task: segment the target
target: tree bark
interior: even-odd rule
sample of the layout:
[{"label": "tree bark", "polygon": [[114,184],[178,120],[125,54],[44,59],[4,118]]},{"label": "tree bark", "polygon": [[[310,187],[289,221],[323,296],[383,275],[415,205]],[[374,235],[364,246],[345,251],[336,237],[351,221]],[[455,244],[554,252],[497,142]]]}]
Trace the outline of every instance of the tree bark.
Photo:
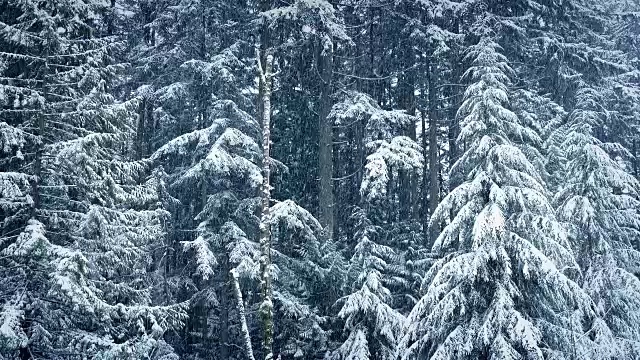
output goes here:
[{"label": "tree bark", "polygon": [[[31,216],[34,220],[37,216],[37,210],[39,210],[41,206],[40,185],[42,181],[42,157],[44,150],[43,139],[42,139],[45,134],[45,119],[44,114],[46,111],[48,96],[47,91],[47,79],[49,71],[49,66],[46,60],[43,66],[42,89],[44,101],[42,108],[37,117],[37,136],[40,137],[41,141],[37,146],[35,153],[34,166],[34,179],[32,183],[32,189],[33,205],[31,209]],[[45,60],[48,53],[48,47],[45,56]]]},{"label": "tree bark", "polygon": [[115,24],[114,26],[115,20],[115,10],[116,0],[111,0],[110,2],[110,6],[107,21],[107,34],[110,36],[114,35],[115,29]]},{"label": "tree bark", "polygon": [[428,195],[428,169],[427,165],[429,158],[427,148],[427,123],[424,109],[420,109],[421,127],[421,134],[422,156],[423,160],[422,177],[422,205],[422,229],[424,236],[424,244],[428,247],[429,238],[428,236],[429,224],[428,207],[429,203],[427,193]]},{"label": "tree bark", "polygon": [[[261,252],[260,259],[260,276],[261,296],[262,300],[259,309],[263,331],[262,348],[264,360],[273,360],[273,311],[271,267],[271,231],[269,223],[270,211],[270,138],[271,88],[273,55],[269,54],[270,32],[266,19],[263,19],[260,31],[260,39],[259,48],[256,48],[256,58],[259,74],[259,93],[258,114],[261,120],[263,153],[262,164],[263,182],[261,188],[261,215],[259,229],[259,244]],[[260,11],[264,12],[270,10],[272,4],[272,0],[260,0]]]},{"label": "tree bark", "polygon": [[141,101],[139,107],[138,125],[136,135],[136,153],[137,155],[136,160],[142,159],[144,151],[143,148],[144,136],[144,132],[146,120],[146,106],[147,100],[145,96]]},{"label": "tree bark", "polygon": [[[202,83],[199,90],[200,112],[199,116],[200,118],[199,128],[205,128],[209,126],[208,119],[208,109],[211,89],[208,85],[204,78],[200,80],[204,82]],[[201,2],[201,30],[202,32],[200,40],[200,57],[202,61],[207,61],[207,32],[208,30],[207,25],[206,10],[204,2]]]},{"label": "tree bark", "polygon": [[256,48],[256,58],[258,63],[259,75],[259,79],[263,90],[261,99],[262,111],[262,136],[263,158],[262,170],[263,174],[263,181],[261,189],[261,205],[260,238],[259,242],[261,251],[260,262],[261,280],[260,278],[261,288],[262,302],[259,310],[261,317],[263,329],[263,351],[265,360],[273,360],[273,301],[272,297],[271,260],[271,234],[269,222],[270,212],[270,125],[271,103],[271,84],[273,55],[267,54],[263,68],[260,59],[260,51]]},{"label": "tree bark", "polygon": [[[415,220],[419,219],[420,211],[419,175],[415,173],[408,174],[408,188],[403,191],[408,192],[409,206],[407,206],[408,216],[411,219]],[[405,108],[410,116],[416,116],[415,80],[412,71],[409,74],[405,76],[406,82],[404,93]],[[408,130],[408,135],[412,140],[417,141],[417,136],[416,121],[412,121]],[[405,56],[413,61],[413,52],[409,50]]]},{"label": "tree bark", "polygon": [[[258,60],[260,65],[266,63],[266,56],[269,46],[271,38],[271,33],[268,25],[265,19],[262,19],[263,22],[260,27],[259,50]],[[257,117],[261,123],[260,124],[262,127],[263,111],[262,97],[264,93],[264,85],[262,81],[259,81],[258,87],[257,112]],[[271,9],[272,0],[260,0],[259,9],[261,12],[265,12]]]},{"label": "tree bark", "polygon": [[[448,134],[449,154],[449,170],[457,160],[459,156],[458,151],[457,137],[459,133],[459,123],[457,117],[457,111],[462,99],[462,95],[458,88],[451,90],[455,92],[451,99],[449,118]],[[452,78],[456,81],[461,81],[462,75],[462,55],[455,49],[453,57],[453,67]],[[451,176],[449,180],[448,189],[449,192],[459,185]],[[456,20],[454,26],[454,31],[459,29],[459,20]]]},{"label": "tree bark", "polygon": [[238,275],[234,268],[229,273],[230,275],[237,304],[237,310],[242,332],[243,340],[243,344],[247,360],[255,360],[253,353],[252,344],[247,324],[246,315],[243,299],[238,279]]},{"label": "tree bark", "polygon": [[331,101],[333,62],[333,45],[331,40],[321,40],[318,58],[318,69],[321,75],[321,87],[319,118],[319,220],[325,231],[325,235],[327,239],[332,239],[334,231],[334,211],[333,166],[333,136],[332,125],[328,117],[331,109]]},{"label": "tree bark", "polygon": [[[229,329],[230,325],[229,316],[230,303],[228,295],[230,291],[228,277],[231,274],[233,280],[233,275],[230,271],[229,257],[227,253],[224,253],[221,258],[221,273],[219,276],[221,283],[219,290],[220,308],[220,320],[221,324],[220,329],[220,360],[229,360]],[[225,250],[227,248],[227,244],[225,240],[222,240],[222,245]],[[241,317],[244,317],[244,309],[242,306],[242,312]],[[238,306],[238,310],[240,313],[240,309]]]},{"label": "tree bark", "polygon": [[[436,209],[439,201],[439,181],[438,177],[439,173],[438,169],[439,165],[438,150],[438,136],[437,138],[438,127],[436,103],[436,91],[434,77],[434,66],[432,63],[428,65],[427,73],[428,93],[428,107],[429,129],[429,216],[432,216]],[[433,244],[438,234],[439,229],[430,228],[429,233],[430,246]]]}]

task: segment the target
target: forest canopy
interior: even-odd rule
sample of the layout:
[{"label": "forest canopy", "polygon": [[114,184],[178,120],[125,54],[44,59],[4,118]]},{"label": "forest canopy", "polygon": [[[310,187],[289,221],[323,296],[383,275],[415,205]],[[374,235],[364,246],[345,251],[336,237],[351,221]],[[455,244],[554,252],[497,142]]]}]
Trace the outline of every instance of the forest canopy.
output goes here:
[{"label": "forest canopy", "polygon": [[287,360],[458,360],[467,359],[640,360],[640,0],[0,0],[0,358],[26,360]]}]

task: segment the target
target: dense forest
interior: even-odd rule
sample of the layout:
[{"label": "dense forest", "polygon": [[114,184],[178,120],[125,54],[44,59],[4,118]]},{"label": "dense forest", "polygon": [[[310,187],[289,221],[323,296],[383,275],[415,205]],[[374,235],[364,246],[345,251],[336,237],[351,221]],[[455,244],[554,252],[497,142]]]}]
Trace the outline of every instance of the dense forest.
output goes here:
[{"label": "dense forest", "polygon": [[197,360],[318,359],[331,360],[564,359],[569,360],[640,359],[640,0],[0,0],[0,358],[26,360]]}]

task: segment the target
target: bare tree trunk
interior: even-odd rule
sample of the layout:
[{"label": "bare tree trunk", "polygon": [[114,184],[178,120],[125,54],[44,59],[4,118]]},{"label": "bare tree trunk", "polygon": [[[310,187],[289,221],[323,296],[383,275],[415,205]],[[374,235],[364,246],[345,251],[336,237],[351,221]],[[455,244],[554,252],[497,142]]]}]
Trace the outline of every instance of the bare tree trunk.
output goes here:
[{"label": "bare tree trunk", "polygon": [[427,247],[429,240],[428,233],[429,224],[428,207],[429,204],[427,195],[428,191],[427,183],[428,175],[428,169],[427,164],[429,159],[427,149],[427,128],[426,130],[427,123],[424,109],[420,109],[421,125],[421,134],[422,156],[424,165],[422,169],[422,184],[421,188],[422,198],[422,229],[424,236],[424,243]]},{"label": "bare tree trunk", "polygon": [[[457,117],[457,111],[460,105],[462,99],[462,95],[459,90],[454,88],[454,94],[451,99],[449,118],[448,134],[449,152],[449,170],[459,158],[459,147],[457,143],[457,137],[459,133],[459,125]],[[462,75],[462,67],[461,63],[462,59],[462,55],[456,50],[453,56],[453,67],[452,78],[456,81],[461,81]],[[449,185],[448,190],[449,192],[459,185],[452,175],[449,180]],[[459,29],[459,20],[456,20],[454,27],[455,31]]]},{"label": "bare tree trunk", "polygon": [[253,353],[252,344],[247,324],[244,305],[241,291],[238,279],[238,275],[234,268],[230,272],[231,279],[237,304],[237,310],[241,326],[241,330],[243,338],[243,344],[245,351],[247,360],[255,360]]},{"label": "bare tree trunk", "polygon": [[[229,331],[230,323],[229,318],[230,300],[228,295],[230,290],[228,277],[230,274],[233,282],[233,273],[231,273],[228,253],[224,253],[221,258],[221,271],[219,275],[218,274],[221,284],[219,289],[220,309],[220,360],[229,360]],[[227,241],[221,238],[221,244],[225,250],[227,247]],[[238,306],[238,310],[240,313],[240,309]],[[244,308],[241,309],[244,312]],[[240,316],[244,316],[244,313]]]},{"label": "bare tree trunk", "polygon": [[[208,109],[210,97],[210,93],[211,89],[206,83],[201,85],[199,90],[200,112],[200,124],[198,124],[199,128],[205,128],[209,126],[208,119]],[[207,30],[208,32],[207,23],[206,10],[204,2],[201,2],[201,19],[200,19],[202,31],[202,35],[200,39],[200,57],[202,61],[207,61]]]},{"label": "bare tree trunk", "polygon": [[[259,51],[259,56],[258,60],[260,64],[264,64],[266,61],[266,57],[267,51],[269,47],[271,36],[270,28],[265,19],[264,18],[260,28]],[[261,123],[262,122],[263,116],[263,110],[262,97],[264,93],[264,85],[262,81],[259,81],[258,87],[257,112],[257,117]],[[265,12],[271,9],[272,4],[272,0],[260,0],[260,11]],[[262,123],[259,124],[262,126]]]},{"label": "bare tree trunk", "polygon": [[262,166],[263,180],[261,191],[261,205],[260,238],[259,242],[261,251],[260,262],[261,277],[260,281],[261,285],[262,302],[259,311],[261,316],[263,328],[263,349],[265,360],[273,360],[273,301],[272,297],[271,260],[271,234],[269,222],[270,212],[270,124],[271,102],[271,84],[273,55],[267,54],[265,63],[263,68],[260,59],[260,51],[256,48],[256,58],[258,63],[259,77],[263,91],[261,100],[262,110],[262,132],[263,162]]},{"label": "bare tree trunk", "polygon": [[[41,141],[37,146],[35,153],[34,168],[34,180],[32,183],[32,193],[33,201],[31,217],[35,219],[37,215],[37,210],[39,210],[41,205],[40,184],[42,181],[42,157],[44,148],[43,143],[45,141]],[[42,86],[44,103],[41,110],[38,115],[37,122],[37,134],[41,139],[45,134],[45,119],[44,114],[46,110],[46,103],[48,95],[47,92],[47,79],[49,70],[49,66],[47,62],[45,62],[44,67]]]},{"label": "bare tree trunk", "polygon": [[[436,91],[434,81],[434,64],[429,64],[427,69],[428,97],[429,136],[429,215],[432,216],[436,209],[439,201],[439,189],[438,168],[439,164],[438,153],[438,137],[437,139],[438,126],[436,104]],[[429,229],[430,239],[429,247],[433,244],[438,234],[439,229],[434,229]]]},{"label": "bare tree trunk", "polygon": [[[266,19],[264,19],[261,27],[259,48],[256,48],[256,58],[259,74],[259,88],[258,115],[261,120],[263,156],[262,162],[263,182],[261,188],[261,215],[259,229],[259,243],[261,252],[260,261],[260,276],[261,296],[262,300],[259,309],[263,330],[262,344],[264,360],[273,360],[273,311],[271,267],[271,231],[269,223],[270,197],[270,139],[271,89],[273,55],[269,54],[270,32]],[[272,0],[260,0],[260,8],[262,12],[270,10],[272,4]],[[246,330],[245,337],[249,336]]]},{"label": "bare tree trunk", "polygon": [[139,106],[135,145],[136,156],[136,160],[142,159],[149,154],[151,137],[151,133],[153,125],[153,122],[150,99],[144,94]]},{"label": "bare tree trunk", "polygon": [[110,6],[108,14],[107,23],[107,34],[110,36],[114,35],[115,27],[114,23],[115,17],[115,11],[116,0],[111,0],[110,2]]},{"label": "bare tree trunk", "polygon": [[[404,189],[403,191],[408,192],[409,203],[408,210],[408,218],[415,220],[419,219],[420,213],[420,202],[419,179],[419,175],[413,173],[409,174],[408,185],[408,189]],[[405,100],[405,109],[407,109],[407,113],[412,116],[416,116],[415,80],[413,74],[409,73],[406,77],[406,81],[404,98]],[[408,130],[408,136],[415,141],[417,140],[417,135],[416,122],[412,121]],[[407,57],[411,59],[413,58],[413,51],[408,51]]]},{"label": "bare tree trunk", "polygon": [[333,166],[333,136],[332,125],[328,118],[329,113],[331,109],[331,101],[330,97],[332,89],[333,47],[332,41],[320,41],[320,46],[318,58],[318,69],[321,75],[322,88],[320,98],[319,121],[319,220],[325,231],[325,235],[327,239],[333,238],[334,226],[334,211]]},{"label": "bare tree trunk", "polygon": [[[398,208],[400,222],[412,219],[417,219],[415,212],[418,197],[418,183],[414,173],[400,170],[398,176],[398,197],[400,205]],[[401,108],[406,110],[407,114],[414,116],[415,112],[414,80],[411,73],[402,74],[398,82],[398,87],[399,97],[397,101]],[[416,141],[417,137],[415,122],[411,122],[406,129],[403,129],[403,134]],[[404,55],[407,59],[413,60],[411,49],[407,49]]]}]

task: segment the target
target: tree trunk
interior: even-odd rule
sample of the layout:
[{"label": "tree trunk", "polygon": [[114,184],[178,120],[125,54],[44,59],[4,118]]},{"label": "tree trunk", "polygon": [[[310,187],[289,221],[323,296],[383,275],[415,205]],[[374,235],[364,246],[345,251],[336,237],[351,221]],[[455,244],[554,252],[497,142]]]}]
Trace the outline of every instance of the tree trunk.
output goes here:
[{"label": "tree trunk", "polygon": [[261,205],[260,238],[259,242],[261,251],[260,262],[261,280],[260,278],[261,288],[262,302],[259,310],[261,317],[263,329],[263,351],[265,360],[273,360],[273,302],[272,298],[271,259],[271,234],[269,222],[270,212],[270,124],[271,102],[271,84],[273,56],[268,54],[263,68],[260,59],[260,51],[257,50],[256,57],[259,69],[259,78],[261,83],[262,95],[261,101],[262,113],[262,132],[263,162],[262,167],[263,177],[263,181],[261,189]]},{"label": "tree trunk", "polygon": [[110,6],[107,21],[107,34],[110,36],[114,35],[115,29],[115,24],[114,26],[115,18],[115,10],[116,0],[111,0],[110,2]]},{"label": "tree trunk", "polygon": [[[269,46],[271,38],[271,34],[268,23],[264,19],[260,29],[259,50],[259,59],[258,57],[259,64],[266,64],[266,56]],[[257,117],[262,123],[263,115],[263,107],[262,98],[265,91],[263,82],[259,81],[258,87],[257,112]],[[265,12],[271,9],[272,0],[260,0],[260,11]],[[261,122],[260,124],[262,127],[263,125]]]},{"label": "tree trunk", "polygon": [[425,111],[421,108],[420,112],[421,120],[421,134],[422,156],[423,160],[422,177],[422,205],[422,229],[424,236],[424,244],[428,247],[429,238],[428,235],[429,225],[428,206],[429,204],[427,195],[428,193],[428,169],[427,164],[429,160],[427,149],[427,135]]},{"label": "tree trunk", "polygon": [[146,112],[147,104],[147,99],[145,96],[140,103],[139,107],[138,116],[138,124],[136,134],[136,141],[135,145],[136,151],[136,160],[141,160],[144,155],[144,148],[145,130],[146,120],[147,110]]},{"label": "tree trunk", "polygon": [[[461,93],[458,88],[453,87],[454,94],[451,99],[449,118],[448,134],[449,152],[449,170],[457,160],[459,155],[458,150],[457,138],[459,131],[459,125],[457,117],[457,111],[461,102]],[[453,56],[453,67],[452,78],[456,81],[461,81],[462,75],[462,57],[456,49]],[[449,182],[448,190],[451,191],[458,185],[451,175]],[[459,20],[456,20],[454,26],[454,30],[459,30]]]},{"label": "tree trunk", "polygon": [[[438,140],[437,136],[438,128],[436,101],[436,91],[434,77],[434,66],[432,63],[428,65],[427,73],[428,93],[428,107],[429,129],[429,216],[433,216],[439,201],[439,189],[438,168],[439,164],[438,153]],[[429,246],[433,244],[438,234],[439,229],[429,228],[430,241]]]},{"label": "tree trunk", "polygon": [[[198,126],[203,129],[209,126],[208,119],[208,110],[210,95],[209,97],[210,88],[204,78],[200,80],[204,81],[203,82],[200,87],[199,91],[200,103],[200,122]],[[202,34],[200,40],[200,57],[202,61],[207,61],[207,41],[206,43],[207,35],[207,26],[206,9],[203,2],[201,2],[201,26]]]},{"label": "tree trunk", "polygon": [[319,118],[319,220],[325,231],[325,235],[327,239],[332,239],[334,230],[334,203],[333,178],[333,136],[332,125],[328,118],[329,113],[331,109],[331,101],[333,61],[333,44],[329,41],[321,41],[318,58],[318,69],[321,75],[321,87]]},{"label": "tree trunk", "polygon": [[243,338],[242,340],[247,360],[255,360],[253,353],[252,344],[247,324],[243,299],[238,279],[237,273],[234,269],[230,271],[230,275],[233,286],[234,294],[236,299],[237,307],[237,311],[241,327],[242,336]]},{"label": "tree trunk", "polygon": [[46,110],[47,92],[48,63],[45,62],[43,69],[43,76],[42,87],[44,102],[41,110],[38,115],[37,122],[37,136],[41,138],[41,142],[37,146],[35,153],[34,168],[34,180],[32,183],[32,193],[33,201],[31,217],[35,219],[37,216],[37,210],[41,207],[40,184],[42,181],[42,157],[44,149],[43,145],[44,141],[42,138],[45,134],[45,118],[44,114]]},{"label": "tree trunk", "polygon": [[[408,212],[409,210],[409,218],[415,220],[419,219],[420,209],[419,175],[412,173],[409,176],[409,184],[408,188],[403,191],[408,191],[409,201]],[[415,80],[412,72],[406,78],[407,82],[405,90],[405,108],[410,116],[416,116]],[[408,136],[415,141],[417,140],[417,136],[416,121],[412,121],[408,130]],[[413,59],[413,52],[409,51],[407,55],[408,58]]]},{"label": "tree trunk", "polygon": [[[270,126],[271,104],[271,85],[273,56],[269,52],[270,35],[269,26],[264,18],[261,28],[259,48],[256,49],[256,57],[259,73],[259,96],[258,113],[261,119],[263,156],[262,163],[263,182],[261,188],[261,215],[259,229],[259,244],[261,252],[260,261],[260,281],[262,301],[259,308],[263,331],[262,347],[264,360],[273,360],[273,311],[271,267],[271,234],[269,222],[270,196]],[[260,0],[260,10],[263,12],[271,9],[271,0]]]},{"label": "tree trunk", "polygon": [[[230,328],[229,313],[230,304],[229,297],[230,291],[234,289],[229,289],[229,275],[234,275],[230,273],[230,265],[228,253],[225,252],[221,257],[221,269],[219,277],[220,281],[219,293],[220,305],[220,358],[222,360],[229,360],[229,326]],[[221,239],[221,244],[223,249],[227,249],[227,243],[224,239],[224,235]]]}]

